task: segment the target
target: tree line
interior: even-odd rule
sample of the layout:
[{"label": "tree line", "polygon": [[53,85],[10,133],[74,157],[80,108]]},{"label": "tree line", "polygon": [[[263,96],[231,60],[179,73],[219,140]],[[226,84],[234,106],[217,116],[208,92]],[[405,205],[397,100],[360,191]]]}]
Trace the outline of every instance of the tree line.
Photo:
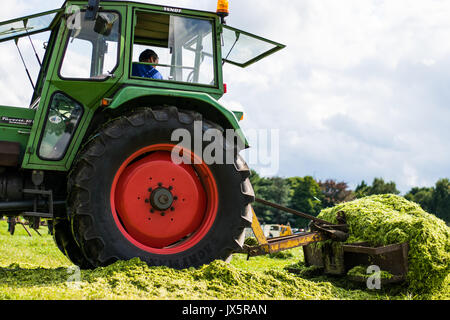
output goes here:
[{"label": "tree line", "polygon": [[[333,207],[338,204],[373,195],[386,194],[393,194],[400,195],[400,191],[398,191],[395,182],[386,182],[381,178],[375,178],[370,186],[363,180],[354,190],[350,189],[347,183],[330,179],[323,181],[316,181],[312,176],[286,178],[276,177],[267,178],[259,176],[253,169],[250,178],[257,197],[305,213],[316,216],[325,208]],[[415,187],[403,196],[407,199],[419,204],[424,210],[435,215],[448,223],[450,222],[450,179],[441,179],[432,188],[423,188]],[[305,219],[256,203],[253,205],[256,215],[266,224],[289,224],[296,227],[304,228],[308,226],[309,221]]]}]

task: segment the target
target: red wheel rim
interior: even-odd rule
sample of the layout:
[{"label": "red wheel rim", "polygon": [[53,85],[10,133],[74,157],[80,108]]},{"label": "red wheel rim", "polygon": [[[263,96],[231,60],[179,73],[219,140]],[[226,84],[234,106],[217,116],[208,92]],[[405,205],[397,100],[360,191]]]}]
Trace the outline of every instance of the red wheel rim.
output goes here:
[{"label": "red wheel rim", "polygon": [[[115,175],[111,190],[110,200],[112,213],[116,224],[121,232],[131,243],[148,252],[158,254],[175,254],[191,248],[200,242],[210,230],[216,217],[218,202],[218,194],[216,182],[208,166],[189,150],[168,144],[158,144],[141,149],[128,158],[121,166]],[[185,158],[189,160],[196,165],[178,164],[172,161],[171,155],[174,149]]]}]

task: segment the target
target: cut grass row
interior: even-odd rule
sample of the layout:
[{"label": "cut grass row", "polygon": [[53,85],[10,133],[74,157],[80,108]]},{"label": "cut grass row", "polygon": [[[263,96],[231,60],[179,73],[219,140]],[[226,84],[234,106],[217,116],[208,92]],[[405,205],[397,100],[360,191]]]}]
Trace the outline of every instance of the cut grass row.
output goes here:
[{"label": "cut grass row", "polygon": [[193,268],[181,271],[158,267],[149,267],[137,259],[126,262],[119,262],[106,268],[80,272],[78,281],[68,281],[77,279],[77,273],[71,268],[72,264],[57,248],[45,227],[40,229],[41,237],[34,232],[32,238],[18,225],[15,237],[7,234],[7,225],[5,221],[0,221],[0,299],[45,300],[125,299],[172,300],[206,300],[215,299],[228,300],[232,299],[243,300],[332,300],[337,299],[360,300],[383,299],[450,299],[449,291],[450,283],[441,291],[428,296],[413,296],[404,291],[401,286],[388,287],[381,290],[370,291],[358,284],[354,284],[341,278],[320,277],[312,278],[291,274],[283,268],[303,260],[302,249],[292,249],[292,256],[285,259],[278,259],[267,257],[258,257],[247,260],[246,255],[236,254],[230,264],[218,261],[198,269]]}]

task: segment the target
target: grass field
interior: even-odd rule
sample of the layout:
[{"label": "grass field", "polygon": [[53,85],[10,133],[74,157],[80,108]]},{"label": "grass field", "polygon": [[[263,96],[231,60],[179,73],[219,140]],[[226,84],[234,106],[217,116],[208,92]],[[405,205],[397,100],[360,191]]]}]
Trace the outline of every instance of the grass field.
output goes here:
[{"label": "grass field", "polygon": [[246,255],[236,254],[230,264],[218,260],[207,267],[179,271],[166,268],[151,268],[137,259],[126,262],[119,262],[109,267],[77,273],[70,262],[56,247],[46,227],[40,229],[42,237],[33,231],[31,238],[20,225],[16,225],[16,235],[10,236],[7,232],[7,225],[5,221],[0,221],[0,299],[41,300],[90,300],[95,299],[122,300],[137,299],[160,300],[209,300],[213,299],[230,300],[304,300],[308,299],[321,300],[343,299],[348,300],[399,299],[450,299],[450,276],[443,287],[428,295],[416,295],[406,292],[402,286],[392,286],[372,291],[359,284],[351,283],[344,278],[316,277],[304,275],[300,276],[287,272],[284,267],[303,261],[302,249],[291,250],[287,256],[282,259],[267,257],[251,258],[248,262]]}]

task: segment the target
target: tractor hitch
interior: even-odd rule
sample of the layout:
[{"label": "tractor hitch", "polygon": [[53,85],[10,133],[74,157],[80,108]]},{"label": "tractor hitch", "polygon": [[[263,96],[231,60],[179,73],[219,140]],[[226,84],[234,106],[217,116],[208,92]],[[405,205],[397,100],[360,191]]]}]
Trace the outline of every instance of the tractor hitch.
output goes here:
[{"label": "tractor hitch", "polygon": [[321,225],[317,223],[313,223],[312,225],[311,223],[311,230],[314,231],[321,232],[327,234],[331,239],[336,241],[343,242],[347,241],[349,237],[348,233],[349,229],[347,224],[331,225],[329,224],[325,225]]}]

